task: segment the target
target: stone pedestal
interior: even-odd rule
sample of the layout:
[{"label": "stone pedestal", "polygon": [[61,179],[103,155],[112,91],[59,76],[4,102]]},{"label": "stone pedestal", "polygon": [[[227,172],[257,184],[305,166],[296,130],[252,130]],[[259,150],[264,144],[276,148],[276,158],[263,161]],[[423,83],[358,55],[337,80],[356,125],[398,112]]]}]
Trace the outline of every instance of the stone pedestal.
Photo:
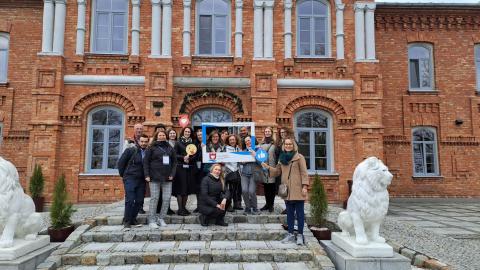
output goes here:
[{"label": "stone pedestal", "polygon": [[334,264],[337,270],[407,270],[411,270],[410,260],[394,252],[392,257],[374,258],[376,257],[354,257],[346,252],[346,251],[337,246],[331,241],[321,241],[321,244],[324,248],[328,256]]},{"label": "stone pedestal", "polygon": [[393,249],[391,246],[385,243],[375,243],[371,242],[367,245],[361,245],[356,243],[354,237],[344,236],[337,232],[333,232],[332,235],[332,243],[345,251],[354,257],[393,257],[394,254]]},{"label": "stone pedestal", "polygon": [[10,248],[0,248],[0,269],[5,270],[12,270],[35,269],[37,265],[44,261],[58,245],[58,243],[50,244],[49,235],[41,235],[35,240],[30,241],[17,239],[14,240],[14,246]]}]

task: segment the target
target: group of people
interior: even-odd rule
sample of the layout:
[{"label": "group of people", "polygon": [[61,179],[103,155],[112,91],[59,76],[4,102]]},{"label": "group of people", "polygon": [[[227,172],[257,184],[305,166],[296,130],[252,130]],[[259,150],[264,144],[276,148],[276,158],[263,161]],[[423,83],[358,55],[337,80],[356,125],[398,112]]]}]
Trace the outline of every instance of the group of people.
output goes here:
[{"label": "group of people", "polygon": [[[279,140],[274,140],[274,130],[269,127],[265,128],[261,142],[256,142],[254,147],[247,127],[241,127],[238,136],[226,130],[214,130],[209,133],[205,145],[202,142],[203,134],[202,129],[183,128],[179,134],[173,129],[166,129],[164,125],[157,125],[151,138],[143,132],[143,125],[137,124],[134,128],[134,137],[126,142],[125,149],[118,162],[118,170],[123,179],[125,191],[125,206],[124,221],[125,227],[140,226],[135,218],[143,208],[145,190],[148,182],[151,198],[149,203],[148,224],[153,229],[166,225],[165,216],[170,213],[174,213],[170,208],[171,196],[175,196],[178,204],[177,215],[186,216],[192,214],[186,208],[188,196],[193,194],[197,195],[197,208],[194,212],[200,212],[199,219],[202,226],[208,226],[211,221],[220,226],[229,226],[224,220],[227,211],[243,210],[246,215],[255,215],[263,211],[274,212],[274,200],[280,184],[286,185],[288,191],[285,199],[288,229],[288,233],[283,242],[295,241],[294,229],[295,217],[297,221],[297,244],[303,244],[304,208],[309,183],[305,159],[299,152],[295,141],[287,128],[279,128]],[[202,147],[205,147],[207,152],[228,152],[249,151],[253,156],[261,148],[268,153],[268,160],[262,163],[258,161],[247,162],[207,163],[202,162]],[[258,183],[263,183],[266,204],[258,210],[257,203],[256,188]],[[246,207],[242,207],[242,199]]]}]

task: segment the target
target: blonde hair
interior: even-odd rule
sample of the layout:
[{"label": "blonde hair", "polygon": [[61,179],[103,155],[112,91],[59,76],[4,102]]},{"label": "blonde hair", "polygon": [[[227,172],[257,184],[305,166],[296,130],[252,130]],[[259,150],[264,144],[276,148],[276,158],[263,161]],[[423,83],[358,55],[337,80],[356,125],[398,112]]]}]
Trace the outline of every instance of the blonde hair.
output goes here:
[{"label": "blonde hair", "polygon": [[[210,168],[210,172],[212,175],[213,169],[217,166],[219,166],[221,171],[222,169],[222,165],[218,163],[213,164]],[[224,174],[220,173],[219,178],[222,184],[222,190],[226,189],[225,188],[225,185],[223,177],[223,175]]]}]

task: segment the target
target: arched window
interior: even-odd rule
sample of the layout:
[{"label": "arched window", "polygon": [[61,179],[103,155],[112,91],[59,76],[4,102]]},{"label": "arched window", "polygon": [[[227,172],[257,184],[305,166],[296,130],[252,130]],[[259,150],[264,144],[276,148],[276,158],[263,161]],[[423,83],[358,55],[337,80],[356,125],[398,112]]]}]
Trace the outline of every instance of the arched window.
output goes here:
[{"label": "arched window", "polygon": [[297,55],[301,57],[325,57],[329,55],[330,45],[329,32],[329,8],[328,3],[322,0],[306,0],[298,3],[297,8]]},{"label": "arched window", "polygon": [[209,122],[232,122],[232,117],[230,113],[224,110],[215,108],[210,108],[208,109],[203,109],[198,111],[193,114],[192,120],[192,125],[195,127],[200,127],[202,123]]},{"label": "arched window", "polygon": [[414,176],[435,176],[439,174],[437,147],[436,131],[434,128],[426,127],[418,127],[413,129],[413,136],[412,140],[413,150]]},{"label": "arched window", "polygon": [[307,164],[308,172],[319,172],[321,173],[332,172],[333,168],[333,158],[332,135],[332,123],[331,116],[326,112],[319,110],[303,110],[295,114],[295,134],[299,148],[299,152],[305,157]]},{"label": "arched window", "polygon": [[99,107],[91,111],[88,116],[88,128],[87,171],[95,173],[117,173],[117,163],[123,146],[124,128],[124,115],[122,111],[114,107]]},{"label": "arched window", "polygon": [[230,44],[230,2],[222,0],[204,0],[197,2],[197,20],[196,27],[197,53],[200,55],[209,55],[220,56],[229,54]]},{"label": "arched window", "polygon": [[434,81],[433,50],[432,46],[428,44],[413,44],[408,47],[409,69],[409,76],[410,90],[434,90]]},{"label": "arched window", "polygon": [[8,63],[9,41],[9,35],[5,33],[0,33],[0,83],[7,83]]},{"label": "arched window", "polygon": [[128,0],[97,0],[93,2],[93,22],[92,48],[93,52],[98,53],[125,54],[127,51],[128,7]]}]

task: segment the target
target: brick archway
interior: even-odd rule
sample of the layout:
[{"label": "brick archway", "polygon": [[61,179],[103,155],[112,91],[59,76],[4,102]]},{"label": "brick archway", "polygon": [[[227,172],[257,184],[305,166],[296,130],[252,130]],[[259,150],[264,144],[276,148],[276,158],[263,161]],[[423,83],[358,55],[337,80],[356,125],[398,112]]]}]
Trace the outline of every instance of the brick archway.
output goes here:
[{"label": "brick archway", "polygon": [[308,96],[303,96],[295,99],[289,103],[287,105],[282,112],[282,117],[292,117],[293,115],[298,109],[306,107],[321,107],[326,109],[333,113],[337,118],[343,118],[347,115],[345,110],[343,106],[338,102],[330,98],[322,96],[316,96],[310,95]]},{"label": "brick archway", "polygon": [[233,117],[237,117],[240,114],[244,113],[242,101],[239,97],[232,93],[222,90],[211,89],[207,89],[187,94],[184,98],[179,111],[180,114],[191,114],[196,111],[202,108],[211,107],[216,107],[224,109],[231,113]]},{"label": "brick archway", "polygon": [[85,96],[79,99],[75,104],[72,109],[72,113],[80,115],[84,113],[86,109],[90,108],[94,105],[107,104],[113,104],[117,105],[123,109],[127,115],[130,114],[139,114],[139,109],[131,100],[124,96],[118,93],[112,92],[98,92],[96,93],[92,93]]}]

